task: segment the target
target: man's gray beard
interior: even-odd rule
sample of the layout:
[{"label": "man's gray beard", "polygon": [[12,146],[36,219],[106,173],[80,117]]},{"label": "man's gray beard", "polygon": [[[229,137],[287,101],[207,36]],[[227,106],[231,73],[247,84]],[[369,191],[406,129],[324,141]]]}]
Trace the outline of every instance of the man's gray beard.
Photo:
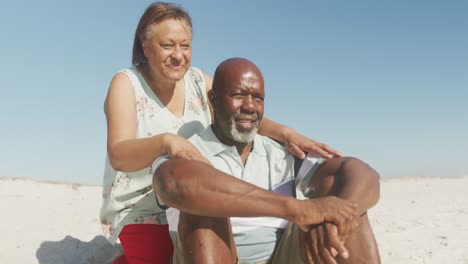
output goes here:
[{"label": "man's gray beard", "polygon": [[256,125],[252,131],[250,132],[243,133],[237,130],[235,123],[235,118],[234,116],[227,122],[226,126],[222,126],[223,133],[227,136],[229,137],[236,142],[241,143],[249,143],[253,141],[258,130],[259,122],[257,119],[256,124]]}]

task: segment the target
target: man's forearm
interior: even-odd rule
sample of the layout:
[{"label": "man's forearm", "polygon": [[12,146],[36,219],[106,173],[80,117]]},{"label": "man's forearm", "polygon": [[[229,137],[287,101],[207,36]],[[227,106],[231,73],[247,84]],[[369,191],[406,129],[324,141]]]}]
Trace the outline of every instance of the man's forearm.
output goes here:
[{"label": "man's forearm", "polygon": [[175,159],[164,162],[155,172],[154,184],[154,188],[163,202],[170,206],[191,214],[208,216],[213,217],[229,217],[233,216],[244,217],[269,216],[292,220],[291,209],[294,205],[295,199],[291,197],[276,194],[262,189],[256,186],[224,173],[208,165],[198,161],[180,160]]}]

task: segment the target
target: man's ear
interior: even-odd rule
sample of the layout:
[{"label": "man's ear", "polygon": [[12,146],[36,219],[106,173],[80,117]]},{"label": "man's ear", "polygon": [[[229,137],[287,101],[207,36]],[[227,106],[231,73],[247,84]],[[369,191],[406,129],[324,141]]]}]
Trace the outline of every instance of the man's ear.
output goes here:
[{"label": "man's ear", "polygon": [[209,90],[207,94],[208,95],[209,103],[212,104],[210,105],[214,107],[215,105],[215,95],[213,89],[212,89],[210,90]]},{"label": "man's ear", "polygon": [[215,116],[214,109],[214,105],[213,107],[214,99],[214,93],[212,89],[207,92],[208,102],[208,104],[211,115],[212,120],[211,120],[213,124],[214,120],[214,114]]}]

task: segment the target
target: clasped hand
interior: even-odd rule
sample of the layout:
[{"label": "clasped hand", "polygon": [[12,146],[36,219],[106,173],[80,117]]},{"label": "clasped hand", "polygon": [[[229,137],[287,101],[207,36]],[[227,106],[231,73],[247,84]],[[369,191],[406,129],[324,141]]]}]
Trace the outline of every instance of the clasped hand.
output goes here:
[{"label": "clasped hand", "polygon": [[347,237],[355,230],[359,223],[359,216],[357,216],[351,221],[347,221],[346,226],[341,234],[339,231],[337,225],[330,222],[320,223],[322,224],[313,225],[306,231],[299,229],[299,244],[301,257],[306,264],[320,264],[324,263],[329,264],[337,264],[336,257],[340,256],[346,259],[349,257],[349,253],[344,244]]}]

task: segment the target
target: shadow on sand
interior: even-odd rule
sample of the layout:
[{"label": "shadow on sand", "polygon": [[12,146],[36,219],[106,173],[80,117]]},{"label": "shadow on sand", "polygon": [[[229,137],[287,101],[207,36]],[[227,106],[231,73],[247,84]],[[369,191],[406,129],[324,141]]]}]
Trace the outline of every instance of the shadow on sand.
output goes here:
[{"label": "shadow on sand", "polygon": [[70,236],[66,236],[62,241],[43,241],[36,253],[36,256],[39,264],[105,264],[110,263],[113,256],[121,249],[121,245],[112,245],[102,236],[97,236],[89,242],[84,242]]}]

